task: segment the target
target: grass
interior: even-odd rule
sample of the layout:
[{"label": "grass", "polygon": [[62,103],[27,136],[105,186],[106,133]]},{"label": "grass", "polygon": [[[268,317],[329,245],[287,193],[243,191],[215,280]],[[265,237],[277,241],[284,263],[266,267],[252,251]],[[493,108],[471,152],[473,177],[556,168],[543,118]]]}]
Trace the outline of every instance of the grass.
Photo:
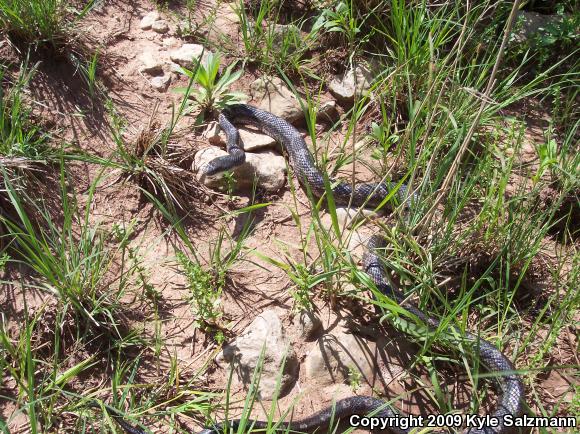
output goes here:
[{"label": "grass", "polygon": [[[354,306],[351,320],[402,330],[417,346],[406,375],[430,400],[430,408],[443,414],[457,409],[456,395],[446,380],[458,377],[476,392],[467,396],[467,412],[476,413],[489,401],[490,379],[470,347],[448,332],[449,326],[480,335],[506,354],[522,374],[530,415],[578,415],[577,385],[553,400],[547,378],[553,373],[576,376],[580,368],[568,336],[573,335],[579,307],[578,200],[578,54],[571,25],[579,17],[570,2],[563,3],[564,25],[516,47],[510,44],[508,19],[516,14],[506,2],[446,3],[379,1],[363,4],[339,0],[289,13],[278,2],[237,3],[240,46],[212,39],[214,56],[187,73],[188,82],[181,100],[166,121],[154,111],[140,134],[109,97],[108,108],[113,154],[76,157],[92,167],[87,189],[78,192],[70,158],[62,156],[32,110],[26,90],[34,81],[34,68],[25,62],[15,79],[4,66],[0,71],[0,154],[1,184],[0,266],[3,292],[17,294],[18,306],[6,297],[0,317],[0,432],[23,419],[31,432],[119,432],[114,420],[104,409],[121,414],[132,424],[151,429],[184,433],[195,426],[243,413],[238,433],[248,429],[252,412],[262,405],[271,428],[292,412],[277,400],[268,405],[259,400],[260,362],[242,401],[229,384],[216,391],[214,358],[222,344],[233,339],[242,316],[228,311],[234,301],[246,306],[249,302],[235,291],[248,264],[281,270],[285,292],[275,300],[302,311],[333,310]],[[305,125],[321,170],[333,177],[357,181],[360,170],[372,178],[409,184],[419,199],[408,209],[396,203],[381,206],[392,211],[380,219],[343,220],[328,181],[324,198],[316,198],[291,183],[282,199],[254,192],[247,201],[228,192],[227,200],[197,184],[189,170],[192,144],[180,134],[189,114],[209,116],[235,100],[233,90],[246,86],[249,71],[281,76],[304,104]],[[70,12],[65,2],[0,2],[0,20],[11,37],[42,45],[63,45],[90,6]],[[389,247],[382,253],[394,286],[442,324],[437,330],[427,330],[391,299],[379,293],[359,267],[360,259],[351,247],[364,227],[387,237]],[[317,127],[317,111],[331,76],[364,62],[374,70],[370,96],[358,95],[324,134]],[[116,201],[117,179],[144,200],[129,221],[104,215],[103,209]],[[51,196],[24,183],[21,166],[44,160],[56,162],[37,175],[56,182]],[[82,70],[91,94],[109,92],[97,76],[104,57],[98,50]],[[525,105],[539,103],[548,120],[540,125],[544,136],[530,141]],[[144,258],[161,245],[168,246],[163,258],[184,286],[175,297],[176,283]],[[210,22],[195,23],[194,2],[184,3],[190,31],[200,35]],[[348,366],[350,387],[359,390],[364,386],[359,370]],[[178,332],[179,344],[169,330],[174,321],[193,325]],[[277,254],[265,248],[262,234],[273,228],[269,239]],[[288,227],[276,225],[277,211],[288,217]],[[186,304],[185,319],[176,317],[175,305]],[[201,210],[210,213],[210,219],[198,219]],[[140,236],[151,249],[142,251]],[[400,408],[402,396],[392,400]]]},{"label": "grass", "polygon": [[93,1],[82,2],[78,9],[74,3],[67,0],[32,0],[28,1],[14,0],[1,0],[0,5],[0,22],[7,33],[16,38],[30,43],[41,44],[47,44],[57,47],[65,45],[71,41],[75,26],[90,10],[93,5]]}]

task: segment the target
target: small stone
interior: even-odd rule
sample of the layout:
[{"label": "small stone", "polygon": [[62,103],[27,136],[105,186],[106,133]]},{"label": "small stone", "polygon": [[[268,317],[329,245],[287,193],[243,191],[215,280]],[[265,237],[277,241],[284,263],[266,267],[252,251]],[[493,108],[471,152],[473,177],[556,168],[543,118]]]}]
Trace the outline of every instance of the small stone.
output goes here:
[{"label": "small stone", "polygon": [[204,168],[209,162],[215,158],[228,155],[226,151],[213,147],[208,147],[197,152],[194,158],[193,167],[193,171],[197,173],[197,179],[209,188],[231,188],[235,191],[251,189],[256,177],[258,186],[267,191],[273,192],[278,190],[283,187],[286,181],[286,163],[284,157],[280,156],[263,153],[246,153],[246,161],[242,164],[232,169],[234,182],[234,185],[228,186],[223,174],[219,173],[214,176],[208,177],[202,174]]},{"label": "small stone", "polygon": [[171,81],[171,77],[168,73],[167,75],[158,76],[151,79],[150,83],[153,88],[161,92],[165,92],[167,89]]},{"label": "small stone", "polygon": [[318,119],[324,122],[335,123],[340,117],[335,100],[330,100],[321,104],[318,110]]},{"label": "small stone", "polygon": [[154,22],[156,22],[160,17],[159,13],[156,11],[152,11],[145,15],[141,20],[140,25],[140,29],[144,30],[148,30],[152,28]]},{"label": "small stone", "polygon": [[[260,398],[268,400],[275,396],[282,397],[287,394],[298,378],[298,360],[285,333],[283,325],[276,311],[268,310],[261,313],[244,331],[235,341],[224,347],[222,354],[216,361],[223,360],[234,363],[234,381],[247,387],[251,384],[254,371],[260,360],[263,351],[261,376],[259,383],[259,389]],[[277,389],[277,382],[282,369],[279,391]]]},{"label": "small stone", "polygon": [[168,23],[164,20],[157,20],[151,25],[152,30],[160,34],[164,34],[168,32],[169,31],[169,27]]},{"label": "small stone", "polygon": [[253,102],[261,109],[272,113],[290,122],[294,122],[303,116],[303,112],[300,104],[293,93],[284,83],[280,78],[265,76],[254,81],[250,86],[250,92]]},{"label": "small stone", "polygon": [[170,57],[172,61],[181,66],[188,68],[192,68],[203,53],[203,60],[205,60],[206,56],[210,53],[209,49],[204,51],[204,46],[197,44],[184,44],[178,49],[170,52]]},{"label": "small stone", "polygon": [[366,67],[359,65],[355,69],[351,68],[341,77],[336,77],[330,82],[329,87],[330,92],[343,104],[350,104],[354,102],[355,95],[360,96],[367,92],[370,88],[372,80],[372,76],[370,72]]},{"label": "small stone", "polygon": [[316,338],[318,333],[322,328],[322,323],[320,319],[315,315],[311,312],[303,311],[298,314],[298,320],[301,334],[306,341],[309,341]]},{"label": "small stone", "polygon": [[139,70],[144,73],[151,75],[157,75],[163,73],[163,64],[159,59],[157,53],[154,54],[150,51],[146,51],[141,54],[140,59],[142,65]]},{"label": "small stone", "polygon": [[213,145],[218,146],[225,143],[221,135],[220,136],[221,129],[218,122],[212,120],[208,125],[202,135],[203,138],[209,141],[209,143]]},{"label": "small stone", "polygon": [[163,39],[162,43],[165,48],[173,48],[178,46],[180,42],[177,38],[173,37],[168,37]]}]

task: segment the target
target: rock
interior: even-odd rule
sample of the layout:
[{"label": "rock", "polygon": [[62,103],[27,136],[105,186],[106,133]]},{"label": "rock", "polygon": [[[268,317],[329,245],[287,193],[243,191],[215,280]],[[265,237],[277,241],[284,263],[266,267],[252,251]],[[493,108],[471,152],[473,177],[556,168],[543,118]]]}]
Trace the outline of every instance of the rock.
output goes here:
[{"label": "rock", "polygon": [[[229,187],[235,191],[247,189],[251,189],[256,177],[258,186],[267,191],[273,192],[278,190],[283,187],[286,181],[286,163],[284,157],[266,153],[246,153],[246,160],[242,165],[235,167],[232,171],[235,184]],[[211,177],[207,177],[201,173],[205,165],[214,158],[227,155],[227,152],[214,147],[208,147],[197,152],[194,158],[193,169],[197,174],[197,179],[205,185],[211,188],[228,188],[227,181],[221,173]]]},{"label": "rock", "polygon": [[336,77],[330,82],[329,87],[330,92],[343,104],[350,104],[354,102],[355,95],[360,96],[369,90],[372,82],[372,76],[369,70],[361,65],[358,65],[355,69],[351,68],[347,70],[343,77]]},{"label": "rock", "polygon": [[317,337],[317,335],[322,328],[322,323],[320,319],[311,312],[303,311],[298,314],[298,320],[300,332],[303,338],[307,341],[309,341]]},{"label": "rock", "polygon": [[367,249],[366,246],[372,234],[368,233],[364,233],[361,229],[353,231],[348,240],[348,251],[352,256],[356,260],[361,260],[364,254]]},{"label": "rock", "polygon": [[244,129],[240,129],[239,132],[241,141],[243,142],[244,148],[246,151],[250,151],[267,148],[275,147],[277,143],[275,139],[267,135],[252,131]]},{"label": "rock", "polygon": [[173,48],[178,46],[180,42],[177,38],[173,37],[169,37],[163,39],[162,43],[165,48]]},{"label": "rock", "polygon": [[209,141],[210,144],[217,146],[225,144],[225,142],[220,134],[221,130],[218,122],[212,120],[208,125],[202,135],[203,138]]},{"label": "rock", "polygon": [[345,328],[338,326],[330,333],[322,336],[307,355],[304,364],[305,377],[316,381],[318,385],[326,386],[334,383],[349,382],[352,372],[360,373],[363,379],[368,382],[372,379],[377,368],[377,348],[375,343],[364,338],[348,333]]},{"label": "rock", "polygon": [[205,60],[207,55],[211,52],[208,50],[204,50],[204,46],[197,44],[184,44],[178,49],[170,52],[170,59],[174,62],[183,67],[189,68],[193,68],[197,61],[203,53],[203,60]]},{"label": "rock", "polygon": [[343,207],[337,207],[336,210],[337,218],[340,226],[343,227],[350,228],[352,227],[362,220],[366,218],[371,219],[377,216],[376,212],[372,210],[364,208],[363,209]]},{"label": "rock", "polygon": [[156,32],[160,34],[164,34],[168,32],[169,31],[169,27],[168,23],[164,20],[157,20],[152,24],[151,29]]},{"label": "rock", "polygon": [[168,74],[166,75],[158,76],[151,79],[150,83],[153,88],[161,92],[165,92],[167,89],[171,81],[171,76],[172,75]]},{"label": "rock", "polygon": [[140,59],[142,66],[139,68],[140,72],[146,73],[150,75],[158,75],[163,73],[163,63],[159,59],[157,54],[150,51],[146,51],[141,54]]},{"label": "rock", "polygon": [[152,28],[154,22],[156,22],[160,17],[159,13],[156,11],[152,11],[145,15],[141,20],[140,25],[140,29],[144,30],[148,30]]},{"label": "rock", "polygon": [[[277,144],[276,140],[267,135],[257,132],[240,128],[239,131],[241,141],[245,151],[253,151],[273,147]],[[202,136],[212,144],[217,146],[226,144],[227,139],[224,132],[222,131],[217,122],[213,122],[208,125]]]},{"label": "rock", "polygon": [[317,119],[321,121],[330,123],[334,123],[338,120],[340,116],[336,106],[336,102],[332,99],[321,104],[318,109],[318,115]]},{"label": "rock", "polygon": [[234,364],[234,380],[248,387],[251,383],[254,371],[260,359],[260,355],[264,349],[262,371],[259,386],[260,399],[271,399],[277,394],[276,385],[281,369],[282,373],[279,392],[277,396],[281,397],[288,393],[298,376],[298,360],[285,333],[283,325],[277,313],[271,309],[261,313],[234,342],[225,346],[221,355],[218,359],[223,359]]},{"label": "rock", "polygon": [[[300,29],[296,25],[292,24],[275,24],[272,30],[273,44],[278,47],[284,45],[285,38],[286,39],[297,44],[300,44]],[[293,48],[291,44],[286,49],[290,50]]]},{"label": "rock", "polygon": [[[336,212],[338,223],[340,229],[351,229],[362,220],[366,218],[371,219],[377,216],[377,213],[373,210],[364,208],[359,210],[359,208],[337,207]],[[330,214],[326,213],[321,220],[325,228],[332,229],[332,220]]]},{"label": "rock", "polygon": [[253,103],[263,110],[268,111],[290,122],[294,122],[303,116],[302,109],[299,102],[289,88],[285,85],[283,81],[277,77],[271,77],[265,76],[254,81],[250,87],[250,93],[252,97]]},{"label": "rock", "polygon": [[514,43],[522,43],[526,42],[538,34],[546,33],[546,27],[551,24],[557,24],[562,22],[563,18],[561,15],[546,15],[535,12],[522,11],[518,11],[515,28],[511,35],[510,42]]}]

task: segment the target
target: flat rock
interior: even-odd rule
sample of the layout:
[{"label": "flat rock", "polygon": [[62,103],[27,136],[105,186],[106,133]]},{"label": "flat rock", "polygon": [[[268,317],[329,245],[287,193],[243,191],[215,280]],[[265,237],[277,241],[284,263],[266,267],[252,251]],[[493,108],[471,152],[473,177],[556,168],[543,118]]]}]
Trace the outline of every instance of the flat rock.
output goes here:
[{"label": "flat rock", "polygon": [[157,33],[161,34],[165,34],[169,31],[169,27],[168,23],[164,20],[158,20],[152,23],[151,29]]},{"label": "flat rock", "polygon": [[155,77],[150,80],[151,86],[158,91],[162,92],[166,91],[171,81],[171,77],[170,73],[165,75]]},{"label": "flat rock", "polygon": [[359,64],[357,67],[348,69],[342,77],[337,76],[330,82],[329,87],[330,92],[343,104],[350,104],[354,102],[355,95],[360,96],[367,92],[370,88],[372,81],[372,76],[369,70],[365,67]]},{"label": "flat rock", "polygon": [[[276,140],[269,136],[255,131],[239,128],[240,139],[241,139],[245,151],[252,151],[276,147],[277,143]],[[225,134],[221,129],[217,122],[211,122],[203,133],[203,137],[209,141],[212,145],[225,145],[227,140]]]},{"label": "flat rock", "polygon": [[141,19],[139,28],[143,30],[147,30],[151,29],[154,22],[160,19],[160,14],[156,11],[152,11],[147,14]]},{"label": "flat rock", "polygon": [[[264,190],[273,192],[278,190],[284,186],[286,181],[286,163],[284,157],[267,153],[246,153],[246,161],[241,165],[236,167],[232,170],[235,183],[231,188],[235,191],[251,189],[253,186],[255,177],[257,180],[257,185]],[[215,158],[227,155],[226,151],[213,147],[208,147],[197,152],[194,158],[193,169],[197,174],[197,179],[205,185],[211,188],[228,188],[227,184],[222,173],[211,177],[207,177],[201,174],[205,165]]]},{"label": "flat rock", "polygon": [[174,50],[170,52],[170,59],[177,64],[183,67],[188,68],[192,68],[203,53],[203,61],[210,52],[207,48],[204,52],[204,46],[197,44],[184,44],[178,49]]},{"label": "flat rock", "polygon": [[299,102],[291,91],[280,78],[264,76],[253,82],[250,87],[250,93],[254,104],[261,109],[272,113],[290,122],[294,122],[303,116],[302,109]]},{"label": "flat rock", "polygon": [[158,75],[163,73],[163,63],[159,58],[158,54],[151,51],[146,51],[141,54],[139,59],[141,63],[141,67],[138,69],[142,72],[151,75]]},{"label": "flat rock", "polygon": [[[276,396],[282,397],[288,392],[296,381],[298,376],[298,363],[297,358],[284,331],[284,327],[276,311],[272,310],[266,310],[255,319],[234,342],[225,346],[217,361],[225,360],[234,364],[234,381],[247,387],[251,384],[254,371],[259,362],[262,351],[264,350],[262,370],[259,386],[260,398],[268,400]],[[282,372],[280,387],[278,394],[276,387],[281,370]]]}]

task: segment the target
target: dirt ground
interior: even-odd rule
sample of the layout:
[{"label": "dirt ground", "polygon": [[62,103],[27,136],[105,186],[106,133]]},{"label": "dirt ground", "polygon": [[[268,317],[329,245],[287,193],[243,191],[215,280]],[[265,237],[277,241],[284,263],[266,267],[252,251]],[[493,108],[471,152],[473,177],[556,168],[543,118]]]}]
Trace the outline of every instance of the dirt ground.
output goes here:
[{"label": "dirt ground", "polygon": [[[217,346],[212,339],[195,327],[187,297],[186,281],[175,265],[172,236],[166,236],[167,226],[151,204],[143,199],[134,183],[118,181],[118,174],[112,171],[97,189],[91,210],[91,221],[109,228],[118,223],[135,221],[135,232],[130,245],[139,250],[151,283],[161,295],[163,302],[160,333],[165,343],[161,360],[168,363],[167,355],[176,356],[181,365],[182,375],[191,375],[201,369]],[[172,29],[164,35],[139,29],[140,19],[154,8],[148,1],[139,0],[130,2],[102,2],[81,24],[89,42],[101,50],[101,77],[117,110],[126,123],[125,140],[133,144],[152,119],[164,125],[171,119],[172,108],[180,103],[182,96],[171,89],[187,85],[186,77],[173,73],[169,90],[162,93],[151,88],[149,77],[140,72],[139,54],[148,49],[158,50],[164,59],[181,39],[175,34],[176,22],[170,11],[166,15]],[[93,154],[106,158],[116,149],[106,124],[110,121],[101,101],[91,100],[75,68],[66,62],[38,55],[39,66],[30,88],[31,97],[35,102],[35,113],[48,125],[52,125],[60,138]],[[289,290],[291,283],[282,269],[248,255],[247,260],[235,265],[223,296],[224,323],[228,323],[227,339],[238,336],[264,309],[275,308],[279,311],[298,359],[302,361],[316,342],[305,342],[300,335]],[[303,260],[300,247],[301,234],[287,210],[295,206],[291,190],[287,187],[278,193],[265,197],[274,203],[258,215],[246,246],[283,261],[283,251],[297,261]],[[403,411],[426,414],[435,410],[424,403],[431,401],[413,390],[412,381],[404,373],[405,363],[416,348],[407,343],[404,336],[387,329],[389,345],[397,350],[384,353],[380,365],[381,375],[356,390],[357,395],[368,393],[374,388],[384,391],[387,397],[409,392]],[[243,226],[243,217],[222,217],[224,208],[235,210],[250,204],[250,196],[242,196],[230,203],[215,197],[205,203],[196,200],[196,220],[187,224],[189,237],[203,259],[209,260],[210,246],[222,227],[234,235]],[[339,384],[325,388],[305,383],[303,372],[291,393],[278,401],[280,415],[294,404],[293,418],[301,418],[323,408],[335,399],[353,395],[351,385]],[[580,385],[577,378],[559,371],[548,371],[536,388],[544,403],[573,400],[571,384]],[[324,296],[314,298],[319,316],[330,329],[341,317],[352,318],[352,311],[368,319],[373,315],[369,308],[346,303],[335,309]],[[197,149],[206,145],[198,129],[193,128],[193,118],[180,122],[177,139],[186,157],[192,158]],[[554,365],[578,364],[577,347],[577,330],[571,325],[568,332],[559,338],[559,353],[552,356]],[[101,170],[100,166],[83,163],[72,163],[74,177],[81,200],[88,200],[86,190]],[[219,391],[227,385],[228,367],[213,365],[204,373],[201,381],[207,389]],[[298,199],[297,209],[307,228],[310,221],[309,200],[294,179]],[[17,288],[5,289],[6,300],[16,309],[10,316],[15,320],[23,306],[22,295]],[[28,292],[28,308],[38,308],[50,300],[45,293]],[[527,288],[550,288],[544,276],[532,277],[524,282]],[[457,389],[455,400],[458,408],[465,404],[466,391],[460,379],[454,378]],[[223,30],[235,39],[232,27],[227,25],[231,12],[218,10]],[[542,113],[536,114],[537,126],[530,122],[529,135],[531,141],[542,127]],[[546,257],[556,254],[560,246],[550,237],[545,242]],[[259,76],[259,72],[247,72],[237,86],[242,89]],[[214,6],[210,1],[200,3],[198,15],[209,14]],[[141,372],[142,378],[163,376],[163,369],[152,368],[151,372]],[[2,44],[2,54],[18,56],[17,47]],[[11,428],[15,432],[27,432],[16,418]],[[246,391],[239,389],[233,391],[233,398],[243,401]],[[256,405],[255,416],[263,416],[270,408],[266,402],[263,411]],[[153,324],[144,317],[141,326],[153,333]],[[107,379],[105,373],[90,380],[93,385]],[[531,148],[521,156],[534,160],[535,151]],[[11,413],[10,407],[0,405],[4,417]],[[190,421],[191,428],[198,428],[198,421]],[[219,27],[209,35],[219,35]],[[360,181],[369,174],[362,173]]]}]

